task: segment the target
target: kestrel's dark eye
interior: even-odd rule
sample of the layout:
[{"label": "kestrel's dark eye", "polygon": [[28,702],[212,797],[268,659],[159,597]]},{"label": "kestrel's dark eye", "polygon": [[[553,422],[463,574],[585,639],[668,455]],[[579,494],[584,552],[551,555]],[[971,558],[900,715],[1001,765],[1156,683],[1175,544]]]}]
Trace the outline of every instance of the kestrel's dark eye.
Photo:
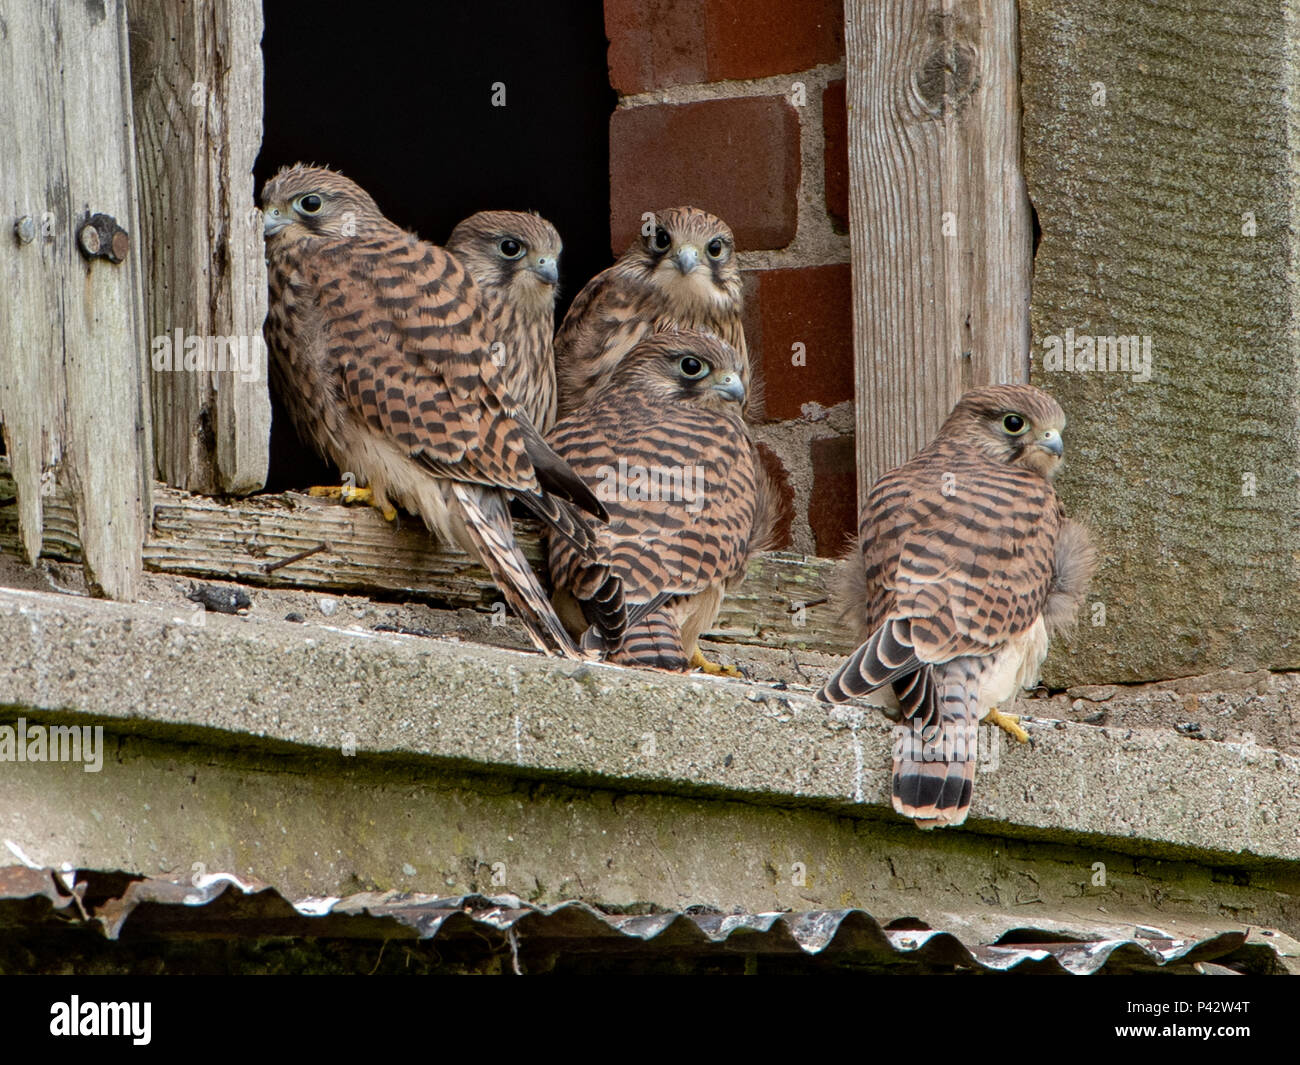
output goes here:
[{"label": "kestrel's dark eye", "polygon": [[708,366],[699,359],[693,356],[684,356],[679,363],[679,368],[683,376],[689,379],[696,379],[705,375],[708,371]]},{"label": "kestrel's dark eye", "polygon": [[663,251],[669,248],[671,244],[671,239],[666,230],[662,227],[657,227],[653,237],[653,246],[656,250]]},{"label": "kestrel's dark eye", "polygon": [[1012,413],[1004,416],[1002,420],[1002,426],[1007,433],[1013,436],[1020,435],[1026,431],[1028,426],[1024,418],[1017,414]]},{"label": "kestrel's dark eye", "polygon": [[724,250],[724,244],[721,238],[715,238],[707,244],[706,249],[709,256],[714,259],[720,259]]},{"label": "kestrel's dark eye", "polygon": [[512,238],[505,238],[500,241],[499,248],[501,253],[508,259],[514,259],[522,255],[524,250],[523,245],[519,241]]},{"label": "kestrel's dark eye", "polygon": [[311,215],[319,212],[322,206],[323,202],[320,196],[316,194],[307,194],[299,198],[296,205],[300,213]]}]

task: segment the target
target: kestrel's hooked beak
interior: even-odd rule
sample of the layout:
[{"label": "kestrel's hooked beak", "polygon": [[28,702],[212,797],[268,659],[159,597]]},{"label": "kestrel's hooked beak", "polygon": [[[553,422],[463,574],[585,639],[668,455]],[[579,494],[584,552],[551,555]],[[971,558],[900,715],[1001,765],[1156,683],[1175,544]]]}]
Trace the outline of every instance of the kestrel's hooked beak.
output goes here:
[{"label": "kestrel's hooked beak", "polygon": [[536,274],[546,283],[552,285],[558,284],[558,259],[554,256],[541,256],[530,260],[529,267]]},{"label": "kestrel's hooked beak", "polygon": [[289,225],[291,220],[277,207],[263,208],[264,224],[264,238],[268,238],[274,235]]},{"label": "kestrel's hooked beak", "polygon": [[689,275],[699,263],[700,259],[699,249],[689,244],[681,247],[673,259],[682,275]]},{"label": "kestrel's hooked beak", "polygon": [[1063,457],[1064,449],[1062,437],[1058,431],[1051,429],[1046,429],[1035,442],[1036,446],[1059,458]]},{"label": "kestrel's hooked beak", "polygon": [[728,398],[743,403],[746,393],[740,374],[735,372],[729,372],[716,379],[713,389],[721,393]]}]

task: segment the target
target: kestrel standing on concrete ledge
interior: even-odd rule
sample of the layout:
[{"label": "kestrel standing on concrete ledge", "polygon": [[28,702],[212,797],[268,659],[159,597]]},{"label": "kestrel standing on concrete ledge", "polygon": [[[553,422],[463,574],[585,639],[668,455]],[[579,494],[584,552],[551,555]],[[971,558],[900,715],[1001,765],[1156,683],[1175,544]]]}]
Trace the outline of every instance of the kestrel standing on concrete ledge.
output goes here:
[{"label": "kestrel standing on concrete ledge", "polygon": [[1066,519],[1051,482],[1062,460],[1065,415],[1051,395],[1031,386],[992,386],[969,391],[961,398],[933,441],[911,461],[881,477],[872,488],[862,513],[858,553],[840,569],[836,599],[864,642],[823,688],[820,698],[839,703],[881,689],[909,727],[900,726],[893,756],[893,808],[925,828],[962,824],[970,810],[980,719],[999,725],[1022,741],[1029,738],[1014,718],[995,709],[1035,683],[1052,635],[1072,622],[1096,564],[1086,528]]},{"label": "kestrel standing on concrete ledge", "polygon": [[656,212],[641,235],[613,265],[593,278],[575,298],[555,337],[555,351],[559,389],[559,411],[561,418],[582,406],[611,376],[622,358],[643,339],[663,327],[704,330],[717,335],[737,352],[744,388],[750,389],[750,371],[741,315],[743,304],[741,278],[731,230],[721,219],[695,207],[677,207]]},{"label": "kestrel standing on concrete ledge", "polygon": [[485,296],[495,328],[494,356],[504,360],[503,382],[538,431],[545,435],[555,423],[557,411],[556,371],[553,351],[554,311],[558,287],[558,264],[563,242],[552,224],[538,214],[506,211],[486,211],[474,215],[455,226],[446,248],[463,263]]},{"label": "kestrel standing on concrete ledge", "polygon": [[654,334],[633,348],[613,370],[610,381],[579,410],[559,421],[550,438],[557,452],[587,479],[610,512],[610,523],[595,530],[603,552],[600,564],[593,564],[557,537],[549,537],[548,549],[557,608],[572,633],[582,633],[590,621],[572,600],[593,600],[593,590],[613,575],[621,579],[630,625],[620,648],[609,648],[612,662],[682,671],[695,664],[711,672],[725,672],[700,656],[697,638],[714,624],[727,587],[743,577],[755,533],[755,455],[740,413],[744,397],[741,356],[718,338],[697,332],[671,330]]},{"label": "kestrel standing on concrete ledge", "polygon": [[299,165],[280,171],[262,190],[271,299],[266,327],[273,382],[301,436],[330,461],[368,485],[374,505],[392,514],[391,500],[419,515],[443,543],[455,544],[481,560],[541,651],[571,656],[578,654],[514,538],[507,502],[515,497],[579,554],[595,550],[590,528],[574,504],[603,518],[605,511],[584,482],[549,448],[510,395],[490,351],[494,336],[488,308],[473,278],[455,257],[388,222],[369,195],[347,178],[328,169]]}]

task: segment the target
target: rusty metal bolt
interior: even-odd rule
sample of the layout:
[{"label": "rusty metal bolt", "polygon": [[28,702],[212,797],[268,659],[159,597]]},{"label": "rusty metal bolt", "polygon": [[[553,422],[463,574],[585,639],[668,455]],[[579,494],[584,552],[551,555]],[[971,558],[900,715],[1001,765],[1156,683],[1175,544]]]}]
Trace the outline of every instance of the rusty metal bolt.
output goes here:
[{"label": "rusty metal bolt", "polygon": [[87,259],[101,258],[116,264],[124,260],[130,249],[130,240],[129,235],[112,216],[102,213],[96,213],[85,220],[78,233],[78,244]]},{"label": "rusty metal bolt", "polygon": [[22,244],[29,244],[35,239],[36,231],[35,222],[31,216],[27,215],[19,218],[15,221],[14,228],[15,238]]}]

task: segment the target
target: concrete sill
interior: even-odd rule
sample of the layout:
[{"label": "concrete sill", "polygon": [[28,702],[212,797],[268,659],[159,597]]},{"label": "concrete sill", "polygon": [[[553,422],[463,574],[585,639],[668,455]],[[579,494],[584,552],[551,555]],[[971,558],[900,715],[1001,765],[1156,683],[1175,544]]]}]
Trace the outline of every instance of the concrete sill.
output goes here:
[{"label": "concrete sill", "polygon": [[[214,614],[194,616],[172,608],[0,588],[0,703],[5,718],[103,725],[107,733],[200,743],[213,748],[308,753],[325,773],[367,756],[636,792],[726,797],[779,806],[808,804],[856,817],[889,818],[890,723],[871,708],[827,707],[804,693],[703,676],[680,676],[544,659],[540,656],[451,641]],[[1100,843],[1120,853],[1176,858],[1201,856],[1219,863],[1248,866],[1300,860],[1300,758],[1253,745],[1189,741],[1166,730],[1118,729],[1030,718],[1031,745],[1021,748],[997,736],[996,765],[981,766],[969,831],[1029,839]]]}]

